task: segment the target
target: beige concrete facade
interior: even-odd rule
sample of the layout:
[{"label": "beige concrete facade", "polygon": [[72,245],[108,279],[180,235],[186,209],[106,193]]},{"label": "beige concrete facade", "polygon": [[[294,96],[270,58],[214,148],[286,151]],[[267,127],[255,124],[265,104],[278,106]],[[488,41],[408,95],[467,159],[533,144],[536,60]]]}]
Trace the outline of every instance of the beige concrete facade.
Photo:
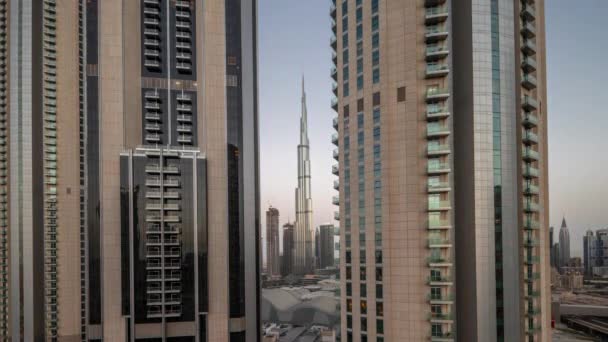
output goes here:
[{"label": "beige concrete facade", "polygon": [[121,313],[121,292],[117,290],[117,284],[121,284],[121,252],[120,169],[120,153],[125,149],[124,122],[124,89],[125,81],[124,77],[123,12],[123,1],[117,0],[105,0],[99,2],[99,64],[100,146],[100,171],[101,223],[101,253],[102,265],[101,272],[103,328],[103,341],[125,341],[127,335],[125,320]]},{"label": "beige concrete facade", "polygon": [[57,76],[57,91],[59,95],[57,101],[57,114],[58,186],[57,196],[58,208],[58,224],[59,228],[57,248],[58,260],[58,338],[62,341],[79,341],[81,328],[80,314],[81,310],[80,239],[80,193],[81,189],[79,171],[80,163],[79,136],[80,132],[79,123],[80,105],[79,96],[79,39],[78,35],[79,23],[79,10],[77,2],[69,0],[58,0],[57,5],[57,10],[62,19],[57,22],[57,44],[58,48],[57,67],[60,71]]},{"label": "beige concrete facade", "polygon": [[[380,1],[376,12],[373,1],[336,0],[330,11],[335,39],[331,42],[336,70],[332,70],[337,100],[331,105],[338,114],[333,123],[339,134],[333,139],[339,150],[334,173],[339,175],[341,248],[342,335],[345,341],[419,341],[492,340],[517,341],[550,341],[550,307],[548,229],[548,213],[544,11],[544,1],[497,1],[497,26],[490,27],[490,5],[476,0],[461,3],[445,0]],[[533,180],[540,193],[533,198],[541,209],[533,212],[535,248],[528,249],[529,228],[524,222],[530,210],[525,204],[528,196],[521,184],[526,177],[521,170],[530,159],[521,149],[529,143],[522,136],[523,115],[513,118],[512,111],[524,114],[520,98],[526,93],[538,100],[539,123],[532,128],[539,138],[534,148],[540,155],[532,165],[540,171],[540,180]],[[535,19],[536,63],[536,88],[528,84],[511,88],[514,83],[522,84],[521,26]],[[482,84],[492,84],[492,61],[489,36],[492,30],[500,30],[500,39],[517,38],[500,42],[501,106],[492,110],[491,89],[486,94]],[[492,148],[501,150],[502,176],[493,180]],[[495,202],[494,182],[502,182],[501,202]],[[501,130],[501,144],[492,147],[492,130]],[[524,3],[536,9],[531,20],[521,7]],[[492,111],[501,113],[501,125],[493,127]],[[503,209],[498,225],[493,213],[499,205]],[[379,47],[374,46],[376,24],[379,35]],[[526,265],[535,261],[531,277]],[[529,300],[535,296],[533,310],[529,310]],[[490,64],[472,64],[478,60],[488,60]],[[464,268],[457,268],[457,254],[460,258]],[[529,282],[534,282],[534,292],[529,294]],[[356,33],[359,23],[362,27],[362,38]],[[379,204],[376,186],[382,189]],[[380,69],[377,83],[373,71]],[[364,85],[358,90],[359,76]],[[471,181],[456,181],[467,176]],[[491,108],[477,107],[489,103]],[[373,138],[379,131],[380,141]],[[358,174],[363,165],[364,176]]]}]

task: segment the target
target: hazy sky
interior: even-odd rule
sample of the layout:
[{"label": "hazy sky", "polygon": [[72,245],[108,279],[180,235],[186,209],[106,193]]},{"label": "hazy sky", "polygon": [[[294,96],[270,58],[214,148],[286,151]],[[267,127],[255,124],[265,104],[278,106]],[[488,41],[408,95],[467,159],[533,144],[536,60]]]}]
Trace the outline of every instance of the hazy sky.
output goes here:
[{"label": "hazy sky", "polygon": [[[262,229],[265,236],[265,212],[269,204],[280,210],[280,225],[294,218],[294,190],[297,184],[296,170],[300,107],[300,81],[303,74],[306,78],[311,149],[313,205],[315,226],[332,220],[335,207],[331,203],[331,197],[338,194],[333,189],[333,180],[337,178],[331,174],[333,144],[329,141],[333,130],[331,121],[335,114],[330,108],[331,90],[330,70],[331,66],[329,0],[259,0],[260,141]],[[608,0],[546,0],[548,79],[550,206],[551,223],[558,229],[564,214],[570,228],[572,255],[581,255],[583,232],[590,228],[608,227],[608,105],[599,103],[601,98],[608,98],[608,68],[605,63],[608,58],[608,40],[607,33]]]}]

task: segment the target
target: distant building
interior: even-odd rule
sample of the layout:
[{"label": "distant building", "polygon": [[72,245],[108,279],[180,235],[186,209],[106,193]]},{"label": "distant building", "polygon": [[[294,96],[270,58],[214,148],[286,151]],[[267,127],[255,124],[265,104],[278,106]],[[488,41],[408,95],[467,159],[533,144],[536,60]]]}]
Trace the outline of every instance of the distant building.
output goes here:
[{"label": "distant building", "polygon": [[583,288],[583,275],[577,272],[569,272],[562,276],[561,279],[561,284],[563,288],[570,290],[577,290]]},{"label": "distant building", "polygon": [[334,233],[335,227],[331,224],[326,224],[319,227],[317,236],[318,256],[318,268],[322,269],[334,266]]},{"label": "distant building", "polygon": [[292,223],[288,223],[283,226],[283,252],[281,274],[284,276],[286,276],[293,273],[293,269],[294,237],[294,226]]},{"label": "distant building", "polygon": [[590,240],[589,245],[589,262],[591,269],[599,268],[608,267],[608,229],[602,229],[596,231],[594,237]]},{"label": "distant building", "polygon": [[271,206],[266,213],[266,234],[267,244],[266,242],[267,272],[269,276],[278,276],[281,274],[280,261],[279,222],[279,210]]},{"label": "distant building", "polygon": [[566,266],[570,260],[570,240],[569,231],[566,223],[565,218],[563,218],[559,234],[559,268]]},{"label": "distant building", "polygon": [[551,226],[549,229],[549,233],[550,259],[550,263],[551,267],[555,267],[556,266],[554,263],[555,259],[554,258],[554,248],[553,250],[554,242],[554,228]]},{"label": "distant building", "polygon": [[594,240],[594,236],[593,231],[589,230],[588,230],[583,238],[583,258],[584,270],[586,271],[583,273],[587,276],[591,276],[592,274],[592,270],[593,266],[591,262],[591,244],[592,244]]}]

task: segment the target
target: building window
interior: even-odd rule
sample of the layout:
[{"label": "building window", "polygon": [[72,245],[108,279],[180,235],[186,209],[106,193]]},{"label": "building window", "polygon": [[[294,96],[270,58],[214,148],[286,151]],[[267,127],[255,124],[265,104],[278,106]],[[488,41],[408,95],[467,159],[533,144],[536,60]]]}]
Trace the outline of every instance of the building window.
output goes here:
[{"label": "building window", "polygon": [[372,48],[375,49],[379,48],[379,39],[380,41],[379,33],[374,33],[372,36]]},{"label": "building window", "polygon": [[363,28],[362,24],[358,24],[356,30],[356,37],[357,41],[363,39]]},{"label": "building window", "polygon": [[357,75],[357,90],[361,90],[363,89],[364,81],[363,75],[359,75],[358,77]]},{"label": "building window", "polygon": [[380,334],[384,334],[384,329],[383,320],[378,319],[377,322],[377,326],[376,324],[377,329],[377,333]]},{"label": "building window", "polygon": [[378,84],[380,80],[380,72],[379,68],[375,68],[374,70],[373,68],[373,84]]},{"label": "building window", "polygon": [[377,31],[379,27],[379,18],[378,16],[374,16],[373,18],[372,16],[372,31]]}]

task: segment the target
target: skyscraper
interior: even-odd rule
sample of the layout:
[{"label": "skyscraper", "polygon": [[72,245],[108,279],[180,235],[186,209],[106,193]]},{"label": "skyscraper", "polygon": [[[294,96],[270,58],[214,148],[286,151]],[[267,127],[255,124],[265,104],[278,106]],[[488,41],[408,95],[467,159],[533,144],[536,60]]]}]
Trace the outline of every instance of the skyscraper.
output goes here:
[{"label": "skyscraper", "polygon": [[293,273],[294,257],[294,225],[291,223],[286,223],[283,227],[283,249],[282,266],[281,264],[282,271],[282,275],[285,276],[289,275]]},{"label": "skyscraper", "polygon": [[592,244],[595,243],[594,235],[592,230],[588,230],[583,237],[583,263],[585,272],[585,276],[592,276],[592,268],[593,266],[591,262],[592,259],[591,254]]},{"label": "skyscraper", "polygon": [[544,0],[462,0],[334,0],[331,8],[333,61],[334,99],[331,106],[338,114],[332,123],[338,132],[333,138],[339,163],[332,168],[338,178],[341,231],[342,334],[347,341],[550,341],[550,280],[548,240],[547,125],[545,74]]},{"label": "skyscraper", "polygon": [[569,231],[566,223],[565,218],[563,218],[559,233],[559,267],[563,267],[569,264],[570,258],[570,240]]},{"label": "skyscraper", "polygon": [[266,213],[266,243],[267,273],[271,276],[278,276],[281,274],[280,261],[280,253],[279,230],[279,210],[270,206]]},{"label": "skyscraper", "polygon": [[0,168],[8,166],[0,177],[10,188],[0,192],[0,229],[8,239],[1,246],[5,302],[0,302],[0,340],[77,340],[102,341],[152,339],[167,341],[258,341],[260,334],[259,310],[260,236],[258,167],[256,1],[243,2],[236,0],[199,2],[190,0],[145,0],[141,1],[101,0],[58,1],[0,0],[1,60],[0,85],[6,97],[0,97]]},{"label": "skyscraper", "polygon": [[307,116],[306,98],[304,86],[304,79],[302,79],[302,89],[300,127],[300,142],[298,146],[298,186],[295,192],[296,215],[295,228],[294,272],[298,274],[304,274],[312,271],[314,267],[314,250],[313,241],[312,218],[311,177],[311,168],[309,150],[308,125]]},{"label": "skyscraper", "polygon": [[320,225],[318,229],[317,239],[318,251],[318,268],[322,269],[334,266],[334,225],[330,224],[326,224],[324,225]]},{"label": "skyscraper", "polygon": [[554,244],[554,229],[552,225],[549,229],[549,238],[550,258],[550,263],[551,267],[555,267],[554,261],[555,259],[553,246]]}]

